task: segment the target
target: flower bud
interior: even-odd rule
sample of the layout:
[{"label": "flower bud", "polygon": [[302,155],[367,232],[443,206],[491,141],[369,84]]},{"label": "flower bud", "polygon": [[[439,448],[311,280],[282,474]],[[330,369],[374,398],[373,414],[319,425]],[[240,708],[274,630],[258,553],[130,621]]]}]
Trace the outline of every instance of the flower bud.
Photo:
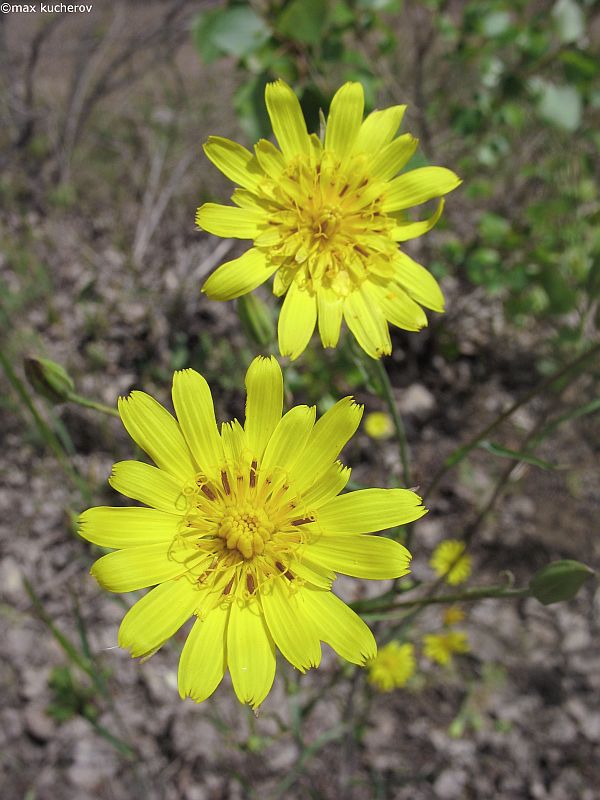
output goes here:
[{"label": "flower bud", "polygon": [[545,605],[573,599],[585,581],[591,576],[595,574],[587,565],[574,560],[561,560],[550,563],[537,572],[530,582],[531,595]]},{"label": "flower bud", "polygon": [[240,296],[237,301],[237,309],[239,318],[246,333],[259,345],[264,347],[272,343],[275,339],[275,329],[271,315],[268,307],[255,293],[251,293]]},{"label": "flower bud", "polygon": [[29,383],[36,392],[55,404],[67,401],[75,387],[72,379],[61,365],[48,359],[27,356],[24,360],[24,370]]}]

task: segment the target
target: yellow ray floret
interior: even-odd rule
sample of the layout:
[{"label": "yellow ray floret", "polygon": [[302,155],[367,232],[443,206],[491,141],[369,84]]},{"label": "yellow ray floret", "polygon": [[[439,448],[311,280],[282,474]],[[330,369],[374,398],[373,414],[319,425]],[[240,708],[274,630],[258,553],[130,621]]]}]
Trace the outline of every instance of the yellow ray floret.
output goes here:
[{"label": "yellow ray floret", "polygon": [[[406,489],[368,489],[340,495],[351,472],[340,464],[338,455],[360,424],[362,409],[349,397],[341,400],[316,422],[314,407],[298,406],[283,414],[283,379],[275,358],[255,358],[246,375],[247,400],[245,425],[235,420],[218,429],[210,389],[202,376],[189,369],[174,374],[172,397],[177,419],[142,391],[119,401],[120,414],[127,431],[157,466],[128,460],[114,465],[110,486],[147,507],[93,507],[80,517],[80,536],[98,545],[115,549],[95,562],[91,573],[109,591],[125,592],[154,587],[125,614],[117,641],[137,658],[153,654],[191,617],[196,618],[179,659],[179,694],[199,702],[210,696],[228,669],[239,701],[256,707],[264,700],[274,680],[277,649],[300,672],[319,665],[323,641],[345,659],[362,666],[376,655],[375,641],[367,625],[330,590],[337,572],[361,578],[394,579],[409,573],[410,553],[399,543],[371,533],[413,521],[427,512],[417,495]],[[298,147],[298,139],[289,132],[285,147]]]},{"label": "yellow ray floret", "polygon": [[252,247],[239,257],[220,266],[208,279],[202,289],[213,300],[230,300],[253,290],[274,275],[273,293],[285,297],[279,320],[279,345],[281,353],[295,359],[305,349],[317,324],[323,347],[336,347],[343,320],[369,356],[376,358],[391,352],[388,322],[414,332],[428,324],[423,307],[440,312],[445,308],[442,292],[431,274],[399,249],[400,243],[427,233],[440,219],[444,201],[440,198],[436,211],[428,218],[417,222],[407,218],[407,210],[449,193],[460,184],[460,179],[448,169],[431,165],[399,174],[415,152],[418,142],[410,133],[396,137],[406,106],[396,106],[371,113],[363,121],[364,93],[360,83],[348,83],[341,87],[332,100],[323,141],[308,132],[297,96],[282,80],[266,85],[265,100],[278,147],[261,139],[252,152],[225,138],[210,136],[204,147],[207,157],[238,186],[232,195],[233,207],[207,203],[199,208],[195,219],[199,227],[218,236],[252,240]]}]

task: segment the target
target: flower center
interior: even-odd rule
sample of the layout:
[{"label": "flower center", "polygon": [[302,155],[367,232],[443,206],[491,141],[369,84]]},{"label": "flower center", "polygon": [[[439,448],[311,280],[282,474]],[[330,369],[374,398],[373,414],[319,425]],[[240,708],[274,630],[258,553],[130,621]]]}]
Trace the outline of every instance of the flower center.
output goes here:
[{"label": "flower center", "polygon": [[228,508],[218,524],[217,535],[224,540],[229,550],[236,550],[247,560],[264,552],[266,542],[270,540],[275,530],[275,526],[270,522],[264,510],[254,508],[249,504]]}]

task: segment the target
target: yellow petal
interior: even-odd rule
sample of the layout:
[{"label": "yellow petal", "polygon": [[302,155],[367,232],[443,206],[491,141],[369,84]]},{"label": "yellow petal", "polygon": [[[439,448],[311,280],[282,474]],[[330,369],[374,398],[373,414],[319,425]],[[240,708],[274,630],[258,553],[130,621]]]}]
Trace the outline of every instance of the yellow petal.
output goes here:
[{"label": "yellow petal", "polygon": [[195,622],[183,648],[179,662],[178,677],[179,694],[182,698],[189,697],[199,703],[208,698],[215,690],[223,678],[226,666],[226,631],[230,608],[229,604],[217,607],[210,611],[205,619],[199,619]]},{"label": "yellow petal", "polygon": [[345,534],[363,534],[387,529],[399,525],[406,524],[422,517],[428,511],[421,504],[421,498],[412,491],[404,489],[383,489],[373,488],[351,492],[334,498],[320,508],[317,518],[319,526],[328,533]]},{"label": "yellow petal", "polygon": [[201,289],[210,299],[223,301],[230,300],[252,291],[267,280],[278,267],[267,261],[265,254],[255,248],[251,248],[239,258],[224,263],[210,276]]},{"label": "yellow petal", "polygon": [[445,168],[432,166],[419,168],[406,173],[390,181],[386,189],[385,197],[382,207],[383,212],[391,212],[406,209],[420,204],[432,199],[446,194],[458,187],[462,181],[450,170]]},{"label": "yellow petal", "polygon": [[397,578],[409,573],[410,553],[403,545],[384,537],[348,534],[344,535],[334,535],[325,534],[307,546],[307,556],[316,563],[340,573],[360,578],[381,580]]},{"label": "yellow petal", "polygon": [[198,605],[200,594],[196,585],[185,578],[163,583],[153,589],[131,607],[123,619],[119,629],[118,640],[119,646],[130,651],[132,657],[139,657],[153,653],[165,643],[190,617]]},{"label": "yellow petal", "polygon": [[352,397],[346,397],[339,401],[326,412],[316,423],[306,445],[302,459],[298,460],[290,471],[290,475],[298,491],[304,492],[320,480],[323,475],[337,459],[341,450],[357,429],[363,413],[363,408],[355,403]]},{"label": "yellow petal", "polygon": [[79,535],[86,540],[103,547],[116,548],[124,548],[156,543],[172,541],[182,526],[182,517],[149,508],[135,507],[95,507],[84,511],[79,518]]},{"label": "yellow petal", "polygon": [[196,468],[178,423],[169,412],[145,392],[134,391],[126,398],[118,398],[118,408],[121,419],[128,433],[141,449],[145,451],[161,470],[168,472],[183,483],[193,478]]},{"label": "yellow petal", "polygon": [[301,405],[293,408],[283,416],[272,435],[267,445],[260,467],[261,480],[272,478],[272,471],[280,472],[284,474],[291,470],[298,459],[303,458],[303,450],[314,426],[316,411],[315,407]]},{"label": "yellow petal", "polygon": [[377,301],[383,314],[389,322],[405,330],[416,331],[420,330],[428,324],[427,318],[422,308],[402,288],[390,282],[386,287],[375,286]]},{"label": "yellow petal", "polygon": [[364,93],[362,85],[356,82],[348,82],[337,91],[331,103],[327,121],[325,140],[325,149],[335,152],[336,156],[343,159],[352,152],[362,124],[364,105]]},{"label": "yellow petal", "polygon": [[209,136],[208,140],[203,147],[205,154],[220,171],[233,182],[247,189],[254,189],[262,176],[260,170],[252,153],[239,144],[225,138],[216,136]]},{"label": "yellow petal", "polygon": [[288,356],[294,361],[305,349],[313,333],[317,316],[316,296],[311,291],[299,288],[297,283],[293,281],[284,300],[279,319],[278,330],[279,349],[283,356]]},{"label": "yellow petal", "polygon": [[302,589],[306,609],[316,628],[320,639],[328,644],[343,658],[353,663],[362,665],[377,654],[377,647],[372,633],[360,617],[331,592],[322,590]]},{"label": "yellow petal", "polygon": [[223,423],[221,427],[221,438],[227,463],[233,472],[240,468],[242,464],[247,464],[249,468],[248,455],[248,450],[245,432],[237,419],[227,423]]},{"label": "yellow petal", "polygon": [[395,278],[414,300],[427,308],[440,312],[444,312],[444,298],[439,285],[431,273],[404,253],[398,253],[396,260]]},{"label": "yellow petal", "polygon": [[343,312],[343,305],[342,300],[334,296],[330,297],[322,290],[317,292],[318,312],[318,323],[319,331],[323,347],[336,347],[339,339]]},{"label": "yellow petal", "polygon": [[302,496],[303,501],[307,508],[318,509],[336,496],[344,489],[347,484],[351,474],[351,469],[342,465],[340,462],[336,462],[321,475],[318,482],[314,483]]},{"label": "yellow petal", "polygon": [[174,407],[187,443],[199,467],[205,474],[214,476],[218,473],[224,461],[224,456],[221,441],[216,423],[212,395],[207,382],[199,373],[191,369],[174,372],[172,394]]},{"label": "yellow petal", "polygon": [[197,209],[196,218],[196,224],[204,230],[214,235],[226,238],[253,239],[258,235],[258,224],[264,220],[264,214],[249,209],[212,203],[207,203]]},{"label": "yellow petal", "polygon": [[415,152],[418,145],[418,140],[410,134],[404,134],[386,146],[376,155],[371,164],[369,172],[372,176],[386,181],[395,176],[407,163]]},{"label": "yellow petal", "polygon": [[265,91],[265,97],[267,109],[275,136],[284,155],[288,160],[298,154],[310,155],[311,146],[303,114],[298,99],[290,87],[282,81],[278,80],[272,83],[267,84]]},{"label": "yellow petal", "polygon": [[421,221],[409,222],[399,222],[396,227],[392,229],[391,234],[392,238],[396,241],[401,242],[416,238],[426,233],[436,225],[440,218],[443,212],[445,202],[442,197],[439,202],[436,210],[433,215],[426,219]]},{"label": "yellow petal", "polygon": [[245,428],[248,444],[254,456],[260,459],[263,455],[265,447],[282,416],[283,400],[283,379],[281,369],[276,359],[272,356],[266,358],[258,357],[253,360],[246,374],[245,382],[247,394],[245,418]]},{"label": "yellow petal", "polygon": [[231,608],[227,633],[227,659],[234,690],[241,703],[248,703],[254,708],[260,705],[270,690],[274,679],[276,662],[274,646],[264,620],[261,608],[257,602],[246,605],[234,601]]},{"label": "yellow petal", "polygon": [[391,142],[401,124],[407,105],[398,105],[382,110],[376,110],[369,114],[362,124],[355,145],[355,152],[367,152],[377,154],[384,147]]},{"label": "yellow petal", "polygon": [[155,467],[141,462],[131,461],[122,461],[113,465],[112,473],[108,481],[112,488],[124,495],[159,510],[181,515],[186,512],[186,503],[182,490],[182,483],[167,473]]},{"label": "yellow petal", "polygon": [[321,657],[320,641],[304,605],[302,593],[294,591],[290,585],[285,586],[283,580],[273,580],[270,592],[263,593],[260,598],[268,628],[275,643],[285,658],[294,666],[302,672],[319,665]]},{"label": "yellow petal", "polygon": [[297,577],[317,588],[329,590],[336,577],[335,573],[329,569],[316,563],[312,563],[303,556],[301,560],[295,559],[290,559],[286,565],[293,576]]},{"label": "yellow petal", "polygon": [[180,561],[176,561],[170,553],[168,544],[155,544],[129,548],[110,553],[97,560],[91,568],[91,573],[98,581],[102,587],[114,592],[127,592],[155,585],[178,577],[186,572],[186,568]]},{"label": "yellow petal", "polygon": [[257,160],[262,170],[270,177],[274,179],[278,179],[286,166],[286,162],[282,153],[268,140],[260,139],[255,146],[255,152]]},{"label": "yellow petal", "polygon": [[383,355],[389,355],[392,349],[387,322],[381,310],[376,303],[367,296],[369,291],[368,284],[366,281],[360,288],[352,292],[346,299],[344,305],[344,318],[350,330],[356,338],[359,344],[371,358],[379,358]]}]

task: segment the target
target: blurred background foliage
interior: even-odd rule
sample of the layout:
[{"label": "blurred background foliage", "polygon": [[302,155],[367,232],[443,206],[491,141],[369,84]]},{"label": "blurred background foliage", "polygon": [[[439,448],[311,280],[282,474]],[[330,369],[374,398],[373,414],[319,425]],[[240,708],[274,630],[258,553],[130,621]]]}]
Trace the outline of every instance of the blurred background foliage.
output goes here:
[{"label": "blurred background foliage", "polygon": [[[283,78],[297,88],[310,130],[319,131],[319,109],[326,110],[337,85],[346,80],[360,81],[365,88],[368,109],[407,100],[406,77],[411,72],[413,107],[409,120],[415,123],[422,146],[406,169],[437,161],[440,153],[464,180],[463,205],[430,264],[437,277],[453,273],[501,298],[507,319],[519,327],[541,318],[550,325],[556,348],[577,348],[600,324],[600,207],[597,183],[600,145],[600,102],[598,24],[591,25],[599,4],[589,0],[557,0],[551,4],[521,0],[478,0],[454,3],[444,0],[404,3],[400,0],[292,0],[248,3],[231,1],[199,14],[193,24],[194,42],[205,63],[233,57],[240,79],[233,101],[242,128],[250,142],[270,134],[264,103],[264,85],[275,78]],[[417,39],[407,47],[404,16],[418,16],[407,34]]]}]

